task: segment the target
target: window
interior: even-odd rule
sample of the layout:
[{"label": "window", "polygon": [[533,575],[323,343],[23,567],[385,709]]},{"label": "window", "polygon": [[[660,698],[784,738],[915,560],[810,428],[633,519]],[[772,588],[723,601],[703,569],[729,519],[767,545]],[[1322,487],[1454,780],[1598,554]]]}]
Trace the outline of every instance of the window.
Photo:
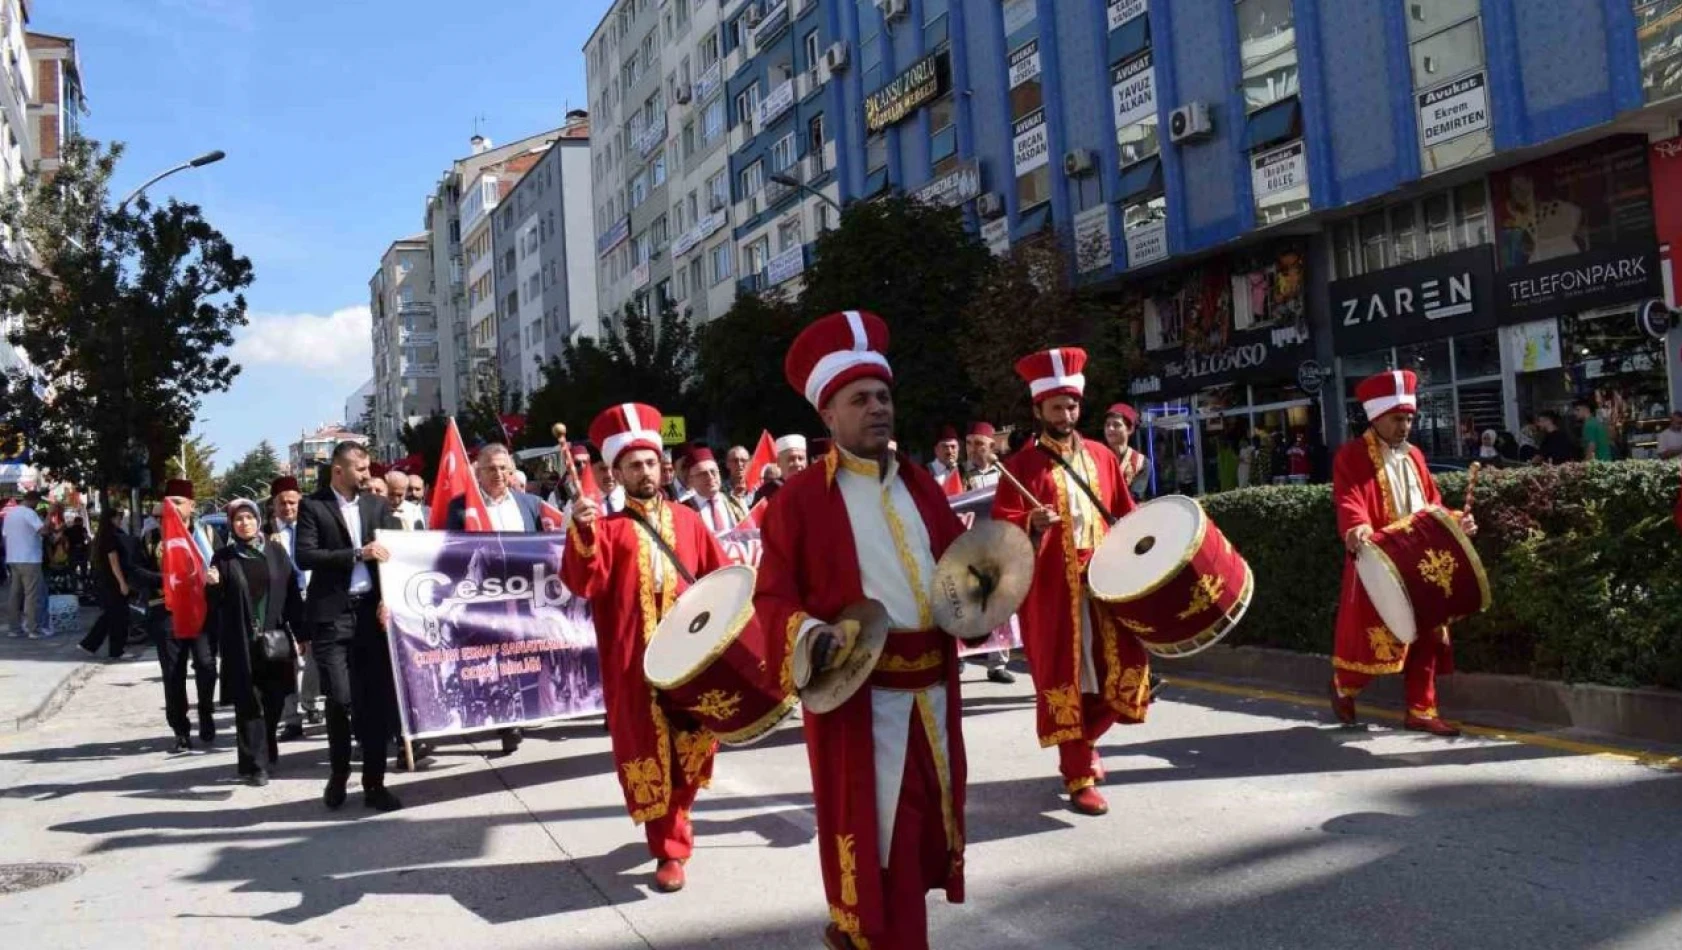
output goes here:
[{"label": "window", "polygon": [[1237,9],[1242,77],[1247,109],[1254,111],[1298,92],[1298,71],[1292,0],[1238,0]]},{"label": "window", "polygon": [[748,244],[744,249],[743,267],[745,276],[762,275],[770,257],[770,245],[768,236]]},{"label": "window", "polygon": [[1483,73],[1485,54],[1478,0],[1415,0],[1406,6],[1414,90],[1428,105],[1421,107],[1420,134],[1424,170],[1429,173],[1493,154],[1487,81]]},{"label": "window", "polygon": [[1118,130],[1118,143],[1120,150],[1120,163],[1125,166],[1159,154],[1160,150],[1160,142],[1158,132],[1158,117],[1153,113],[1148,117]]},{"label": "window", "polygon": [[764,165],[762,161],[755,161],[741,171],[739,179],[739,195],[744,200],[758,194],[764,186]]},{"label": "window", "polygon": [[780,253],[803,244],[803,230],[801,220],[796,216],[793,220],[782,222],[778,227],[778,237],[777,248]]},{"label": "window", "polygon": [[[698,258],[689,263],[687,288],[690,292],[699,293],[705,289],[703,274],[704,262]],[[689,293],[684,293],[686,299]]]},{"label": "window", "polygon": [[686,161],[693,157],[696,149],[696,129],[692,120],[683,126],[681,136],[682,148],[681,157]]},{"label": "window", "polygon": [[1425,228],[1428,253],[1432,256],[1454,250],[1450,207],[1451,201],[1449,194],[1442,193],[1427,197],[1423,203]]},{"label": "window", "polygon": [[790,132],[772,146],[770,155],[772,171],[780,172],[791,167],[796,162],[796,133]]},{"label": "window", "polygon": [[703,38],[698,47],[700,67],[703,72],[719,61],[721,57],[718,32],[714,31]]},{"label": "window", "polygon": [[736,98],[736,125],[747,127],[749,135],[753,133],[753,124],[758,102],[758,95],[757,86],[753,86],[739,93]]},{"label": "window", "polygon": [[1411,49],[1416,87],[1432,86],[1482,66],[1485,57],[1479,22],[1475,18],[1466,22],[1414,43]]},{"label": "window", "polygon": [[659,187],[665,184],[667,179],[666,158],[664,150],[656,154],[652,162],[652,187]]},{"label": "window", "polygon": [[803,42],[804,59],[809,86],[808,92],[817,87],[820,66],[822,61],[822,50],[818,30],[813,30],[805,35]]},{"label": "window", "polygon": [[706,187],[709,201],[709,211],[721,209],[727,206],[730,202],[728,178],[728,171],[720,171],[708,180]]},{"label": "window", "polygon": [[931,132],[930,160],[937,163],[957,153],[956,110],[955,98],[949,95],[929,104],[929,125]]},{"label": "window", "polygon": [[633,209],[639,207],[648,198],[648,173],[645,171],[640,173],[632,180],[631,189],[630,205]]},{"label": "window", "polygon": [[712,248],[709,257],[711,268],[711,283],[715,286],[733,277],[731,254],[731,242],[727,240]]},{"label": "window", "polygon": [[873,172],[886,166],[888,157],[887,138],[883,132],[866,139],[866,167],[868,171]]},{"label": "window", "polygon": [[1488,202],[1484,182],[1476,181],[1455,188],[1426,195],[1422,199],[1372,211],[1355,220],[1342,222],[1332,227],[1332,250],[1337,279],[1342,279],[1440,254],[1490,243]]},{"label": "window", "polygon": [[667,215],[660,215],[652,224],[650,229],[653,246],[656,251],[665,249],[669,243],[669,227]]},{"label": "window", "polygon": [[1478,180],[1461,186],[1455,190],[1456,226],[1460,233],[1459,238],[1463,247],[1474,246],[1490,242],[1486,189],[1482,180]]},{"label": "window", "polygon": [[724,99],[721,95],[708,104],[703,115],[703,121],[702,140],[703,144],[709,144],[717,140],[725,132],[726,118],[726,107]]}]

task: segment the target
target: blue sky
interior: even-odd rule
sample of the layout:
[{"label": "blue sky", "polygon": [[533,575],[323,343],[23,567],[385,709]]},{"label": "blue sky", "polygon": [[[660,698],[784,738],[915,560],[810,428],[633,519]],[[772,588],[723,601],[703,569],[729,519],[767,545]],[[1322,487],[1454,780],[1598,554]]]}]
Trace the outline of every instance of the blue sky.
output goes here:
[{"label": "blue sky", "polygon": [[424,199],[450,161],[466,153],[477,116],[486,135],[499,143],[560,125],[566,108],[587,108],[582,48],[608,0],[503,0],[488,7],[427,0],[35,0],[30,29],[76,38],[90,108],[83,133],[101,140],[125,141],[129,149],[112,188],[119,196],[156,172],[216,147],[229,153],[222,163],[175,175],[148,194],[195,202],[255,265],[257,280],[247,294],[252,325],[241,332],[234,356],[245,368],[230,392],[206,398],[196,430],[218,446],[217,465],[223,468],[266,437],[282,451],[304,429],[341,418],[346,398],[371,375],[367,321],[368,281],[389,241],[421,231]]}]

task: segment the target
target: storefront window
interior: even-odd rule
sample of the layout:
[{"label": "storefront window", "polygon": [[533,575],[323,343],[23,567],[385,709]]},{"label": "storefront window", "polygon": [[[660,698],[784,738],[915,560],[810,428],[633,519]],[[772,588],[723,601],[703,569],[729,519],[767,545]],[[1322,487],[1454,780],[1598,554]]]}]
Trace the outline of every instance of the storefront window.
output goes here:
[{"label": "storefront window", "polygon": [[1413,370],[1418,376],[1420,388],[1449,384],[1454,376],[1449,353],[1450,347],[1447,338],[1425,343],[1402,347],[1397,350],[1397,368]]},{"label": "storefront window", "polygon": [[1669,408],[1668,385],[1663,344],[1646,335],[1636,323],[1633,308],[1608,308],[1558,319],[1560,347],[1554,358],[1537,361],[1538,371],[1518,373],[1515,378],[1521,422],[1528,425],[1540,411],[1553,410],[1570,422],[1572,402],[1579,399],[1591,400],[1613,434],[1614,450],[1620,457],[1651,455],[1657,430],[1662,427]]},{"label": "storefront window", "polygon": [[1412,439],[1431,458],[1463,458],[1476,455],[1479,434],[1486,429],[1505,430],[1505,400],[1501,374],[1500,338],[1493,330],[1408,346],[1343,357],[1340,364],[1349,438],[1359,435],[1368,422],[1360,404],[1354,397],[1355,386],[1370,375],[1395,369],[1412,369],[1419,377],[1419,414]]},{"label": "storefront window", "polygon": [[1458,379],[1463,380],[1487,377],[1499,377],[1501,372],[1501,360],[1497,334],[1493,331],[1471,334],[1455,337],[1453,341],[1455,374]]},{"label": "storefront window", "polygon": [[1416,200],[1390,206],[1335,225],[1332,232],[1333,253],[1339,280],[1441,254],[1490,242],[1488,194],[1484,182],[1479,180]]}]

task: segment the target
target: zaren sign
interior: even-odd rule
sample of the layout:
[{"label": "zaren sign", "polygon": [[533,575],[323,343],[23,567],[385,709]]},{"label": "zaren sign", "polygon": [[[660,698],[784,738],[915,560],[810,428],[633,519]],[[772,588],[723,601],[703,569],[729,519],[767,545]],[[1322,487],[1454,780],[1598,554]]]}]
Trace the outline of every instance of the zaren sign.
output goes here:
[{"label": "zaren sign", "polygon": [[945,55],[937,53],[922,58],[877,90],[867,95],[864,104],[867,133],[875,133],[902,120],[940,94],[945,70]]},{"label": "zaren sign", "polygon": [[1338,355],[1362,353],[1395,345],[1405,345],[1462,333],[1490,329],[1497,325],[1494,297],[1495,280],[1492,247],[1486,244],[1331,283],[1333,347]]},{"label": "zaren sign", "polygon": [[1501,272],[1502,323],[1515,323],[1605,306],[1637,302],[1644,298],[1662,296],[1663,291],[1658,250],[1649,241],[1612,246],[1547,260]]}]

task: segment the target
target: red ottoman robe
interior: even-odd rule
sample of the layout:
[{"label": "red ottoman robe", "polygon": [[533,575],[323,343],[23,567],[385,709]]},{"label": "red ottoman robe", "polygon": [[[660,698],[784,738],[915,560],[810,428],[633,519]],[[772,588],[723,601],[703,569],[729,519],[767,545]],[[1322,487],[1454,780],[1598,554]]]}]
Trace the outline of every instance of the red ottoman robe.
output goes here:
[{"label": "red ottoman robe", "polygon": [[[561,564],[561,579],[571,592],[591,600],[612,746],[627,809],[636,824],[684,821],[698,789],[709,784],[717,741],[704,729],[689,729],[670,720],[643,676],[643,656],[658,623],[688,586],[642,528],[624,511],[600,519],[592,530],[572,526]],[[659,505],[657,527],[693,575],[699,578],[730,563],[715,538],[693,510],[666,501]],[[690,836],[685,828],[650,826],[649,839],[657,859],[688,857]],[[661,591],[655,591],[655,567],[661,571]],[[668,834],[664,847],[655,839]]]},{"label": "red ottoman robe", "polygon": [[[822,873],[831,919],[846,933],[867,938],[874,947],[926,946],[926,934],[910,919],[891,920],[890,906],[920,917],[925,891],[943,887],[950,902],[962,903],[966,761],[962,736],[957,640],[933,628],[903,631],[896,625],[871,681],[839,708],[827,714],[803,714],[813,786]],[[837,473],[843,462],[834,447],[818,463],[790,479],[773,498],[763,525],[763,549],[755,600],[758,618],[767,631],[784,630],[783,687],[794,689],[791,664],[798,637],[811,623],[832,621],[844,608],[866,597],[854,522]],[[928,536],[931,565],[964,530],[939,484],[922,468],[901,454],[894,477],[905,486]],[[879,842],[878,784],[891,778],[875,774],[879,743],[905,743],[905,783],[899,790],[891,851],[922,867],[887,866]],[[928,860],[928,847],[909,855],[898,840],[909,805],[927,823],[943,823],[944,861]],[[914,693],[907,722],[883,715],[883,704]],[[904,541],[910,533],[901,523],[893,541],[906,564]],[[925,600],[933,575],[921,577]],[[942,684],[943,711],[932,694]],[[938,781],[915,781],[913,775],[938,776]],[[889,894],[890,881],[898,882],[899,893]],[[893,483],[883,482],[885,498]]]}]

